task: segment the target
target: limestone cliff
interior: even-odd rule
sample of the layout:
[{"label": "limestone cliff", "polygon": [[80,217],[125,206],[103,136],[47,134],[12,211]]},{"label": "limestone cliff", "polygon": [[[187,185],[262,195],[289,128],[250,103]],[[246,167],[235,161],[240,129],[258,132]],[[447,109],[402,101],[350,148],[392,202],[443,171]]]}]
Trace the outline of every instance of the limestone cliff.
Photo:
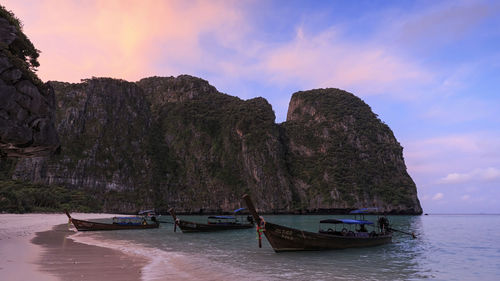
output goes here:
[{"label": "limestone cliff", "polygon": [[243,100],[219,92],[205,80],[185,75],[177,77],[150,77],[135,83],[104,78],[89,79],[79,84],[51,82],[57,98],[57,129],[60,135],[63,148],[60,155],[24,160],[17,164],[13,178],[45,183],[56,183],[87,191],[102,205],[104,211],[130,211],[147,207],[163,209],[173,205],[180,211],[227,211],[240,206],[240,196],[250,192],[264,212],[288,212],[373,206],[395,213],[421,213],[414,183],[406,172],[401,147],[388,127],[380,121],[367,105],[354,95],[335,89],[300,92],[293,95],[287,121],[277,125],[271,105],[263,98]]},{"label": "limestone cliff", "polygon": [[57,102],[57,129],[61,138],[62,148],[60,154],[49,157],[40,157],[20,160],[14,172],[15,179],[52,184],[57,184],[84,190],[93,195],[100,203],[103,210],[132,211],[138,206],[149,204],[150,192],[150,160],[147,151],[151,117],[149,103],[145,100],[142,90],[133,83],[105,78],[86,80],[78,84],[49,82],[55,91]]},{"label": "limestone cliff", "polygon": [[283,148],[280,142],[279,128],[275,123],[275,116],[270,104],[264,98],[257,98],[245,101],[235,97],[220,93],[205,80],[185,75],[165,78],[154,77],[144,79],[138,82],[155,109],[152,146],[156,152],[153,156],[155,182],[162,194],[161,201],[182,210],[229,210],[239,207],[242,194],[250,191],[269,210],[286,210],[290,208],[291,196],[289,189],[289,179],[284,165]]},{"label": "limestone cliff", "polygon": [[389,127],[378,119],[369,106],[352,94],[338,89],[319,89],[295,93],[291,99],[286,122],[282,124],[286,133],[287,162],[290,168],[290,178],[294,189],[302,208],[315,209],[378,207],[379,211],[395,213],[422,213],[415,184],[407,172],[402,153],[403,149],[397,141]]},{"label": "limestone cliff", "polygon": [[54,125],[54,94],[50,86],[42,84],[33,70],[38,64],[37,60],[38,52],[22,32],[19,21],[9,12],[0,5],[0,156],[17,157],[27,157],[47,155],[56,151],[59,146],[59,140]]}]

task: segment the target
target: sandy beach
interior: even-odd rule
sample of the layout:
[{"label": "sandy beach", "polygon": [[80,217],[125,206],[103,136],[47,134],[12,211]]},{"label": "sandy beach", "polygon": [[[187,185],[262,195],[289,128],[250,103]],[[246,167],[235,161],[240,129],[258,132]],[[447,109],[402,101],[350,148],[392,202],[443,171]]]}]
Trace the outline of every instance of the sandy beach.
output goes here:
[{"label": "sandy beach", "polygon": [[[130,249],[127,240],[111,241],[97,239],[88,232],[77,232],[73,226],[69,227],[67,223],[69,219],[63,214],[0,214],[0,281],[21,281],[30,280],[45,281],[104,280],[108,281],[131,280],[161,281],[166,280],[208,280],[212,281],[233,280],[268,280],[270,279],[249,278],[244,274],[245,270],[238,269],[238,273],[232,272],[227,265],[214,269],[215,265],[208,260],[199,257],[195,260],[182,254],[153,248],[136,245]],[[73,213],[73,217],[81,219],[87,219],[109,218],[117,215],[111,214],[93,214]]]},{"label": "sandy beach", "polygon": [[[141,280],[141,270],[148,263],[146,258],[121,252],[117,250],[78,243],[67,237],[75,233],[74,230],[70,230],[67,224],[68,218],[62,214],[0,214],[0,273],[1,279],[7,281],[36,280],[40,281],[73,280]],[[114,216],[113,214],[73,214],[77,218],[87,219],[108,218]]]}]

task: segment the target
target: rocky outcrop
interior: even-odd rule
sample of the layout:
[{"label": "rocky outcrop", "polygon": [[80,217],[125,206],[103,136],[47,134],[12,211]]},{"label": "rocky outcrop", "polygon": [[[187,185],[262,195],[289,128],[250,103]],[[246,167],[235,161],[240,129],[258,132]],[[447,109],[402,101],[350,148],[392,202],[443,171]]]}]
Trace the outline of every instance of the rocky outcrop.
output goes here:
[{"label": "rocky outcrop", "polygon": [[136,206],[151,205],[152,192],[149,187],[151,183],[150,162],[148,146],[151,119],[150,106],[141,89],[134,83],[106,78],[84,80],[78,84],[55,82],[48,82],[54,88],[57,99],[57,130],[61,137],[62,148],[59,155],[19,160],[13,175],[14,179],[57,185],[62,185],[72,188],[82,189],[91,194],[99,201],[104,211],[110,210],[125,211],[135,210]]},{"label": "rocky outcrop", "polygon": [[55,152],[59,146],[59,139],[54,124],[54,117],[55,107],[53,90],[47,85],[43,85],[29,68],[29,64],[14,53],[18,52],[23,53],[19,50],[25,36],[16,24],[3,17],[6,13],[0,5],[1,12],[0,23],[0,156],[17,157],[28,157],[48,155]]},{"label": "rocky outcrop", "polygon": [[189,101],[194,99],[201,95],[204,95],[217,93],[217,89],[211,85],[205,80],[188,75],[181,75],[177,77],[154,77],[144,78],[136,83],[143,89],[151,104],[154,108],[158,108],[168,103]]},{"label": "rocky outcrop", "polygon": [[226,211],[239,207],[242,193],[251,193],[263,212],[314,212],[320,210],[341,210],[370,206],[387,212],[417,214],[421,212],[414,183],[406,172],[401,147],[388,127],[382,123],[366,104],[353,95],[336,89],[316,90],[294,94],[291,101],[287,121],[277,125],[271,105],[263,97],[246,100],[220,93],[206,81],[192,76],[184,75],[178,77],[150,77],[135,83],[104,78],[89,79],[79,84],[50,82],[57,96],[57,127],[63,146],[61,155],[23,160],[16,166],[14,178],[50,184],[61,184],[73,188],[84,189],[99,201],[105,211],[129,211],[149,207],[165,210],[172,205],[180,212],[211,212]]},{"label": "rocky outcrop", "polygon": [[279,128],[275,123],[275,116],[271,106],[265,99],[259,98],[243,101],[238,98],[220,93],[205,80],[189,76],[183,75],[176,78],[162,78],[156,77],[144,79],[138,82],[152,102],[152,107],[157,108],[153,117],[152,146],[158,153],[152,156],[154,170],[155,184],[161,192],[163,202],[181,211],[197,211],[201,209],[206,211],[229,210],[240,207],[242,194],[251,191],[267,210],[286,210],[290,208],[291,196],[288,188],[289,182],[284,159],[284,152],[280,140]]},{"label": "rocky outcrop", "polygon": [[286,133],[287,162],[290,168],[290,178],[302,208],[316,209],[377,207],[380,212],[420,214],[422,211],[418,198],[415,184],[407,172],[402,153],[403,149],[397,141],[389,127],[381,121],[361,99],[347,92],[337,89],[320,89],[295,93],[291,99],[286,122],[282,124]]}]

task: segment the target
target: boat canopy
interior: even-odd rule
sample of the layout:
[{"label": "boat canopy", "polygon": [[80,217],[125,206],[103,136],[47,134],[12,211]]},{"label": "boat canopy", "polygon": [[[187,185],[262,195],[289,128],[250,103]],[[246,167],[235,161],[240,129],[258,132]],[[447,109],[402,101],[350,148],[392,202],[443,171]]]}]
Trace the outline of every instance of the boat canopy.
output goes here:
[{"label": "boat canopy", "polygon": [[361,208],[363,209],[359,209],[351,211],[350,214],[363,214],[371,212],[376,211],[379,209],[377,208]]},{"label": "boat canopy", "polygon": [[234,209],[233,213],[236,213],[241,211],[245,209],[246,208],[240,208],[235,210]]},{"label": "boat canopy", "polygon": [[144,210],[137,213],[140,215],[152,213],[154,213],[154,210]]},{"label": "boat canopy", "polygon": [[321,220],[320,223],[340,224],[360,224],[358,225],[367,224],[372,224],[374,223],[369,221],[363,220],[345,219],[324,219],[326,220]]},{"label": "boat canopy", "polygon": [[113,217],[113,219],[128,220],[141,220],[144,218],[138,217]]},{"label": "boat canopy", "polygon": [[235,219],[235,217],[233,216],[209,216],[208,219]]}]

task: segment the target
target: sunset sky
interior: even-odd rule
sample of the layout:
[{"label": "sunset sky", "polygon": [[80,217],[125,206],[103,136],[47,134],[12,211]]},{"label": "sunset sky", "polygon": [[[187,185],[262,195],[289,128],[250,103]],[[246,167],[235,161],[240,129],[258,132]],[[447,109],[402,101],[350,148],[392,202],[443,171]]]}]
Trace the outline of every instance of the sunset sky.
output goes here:
[{"label": "sunset sky", "polygon": [[500,1],[211,1],[44,1],[2,0],[2,4],[24,22],[24,31],[41,53],[38,73],[41,79],[75,82],[92,77],[111,77],[134,81],[150,76],[174,76],[188,74],[206,79],[221,92],[247,99],[262,96],[272,104],[278,123],[285,121],[290,97],[295,91],[330,87],[339,88],[353,93],[363,99],[384,122],[388,124],[403,147],[408,171],[416,183],[424,213],[500,213],[500,63]]}]

